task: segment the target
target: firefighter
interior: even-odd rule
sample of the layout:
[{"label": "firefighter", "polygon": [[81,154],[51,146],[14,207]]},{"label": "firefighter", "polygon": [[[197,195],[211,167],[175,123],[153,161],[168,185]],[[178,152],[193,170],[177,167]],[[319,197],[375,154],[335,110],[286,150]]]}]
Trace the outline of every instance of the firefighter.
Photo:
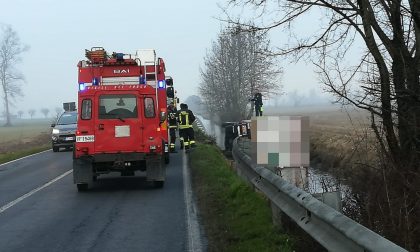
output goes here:
[{"label": "firefighter", "polygon": [[175,147],[176,135],[176,131],[178,127],[177,112],[177,110],[173,102],[171,102],[167,109],[168,117],[168,121],[170,137],[170,152],[176,152]]},{"label": "firefighter", "polygon": [[258,92],[254,94],[254,98],[249,100],[254,102],[255,110],[255,114],[258,118],[258,116],[262,116],[263,109],[262,94],[259,92]]},{"label": "firefighter", "polygon": [[195,117],[192,111],[190,110],[189,109],[187,104],[185,104],[187,110],[189,114],[189,118],[190,124],[188,129],[187,130],[188,137],[189,141],[190,147],[196,147],[195,140],[195,133],[193,128],[193,124],[196,118]]},{"label": "firefighter", "polygon": [[[183,103],[179,105],[181,109],[182,110],[178,111],[178,118],[179,128],[180,140],[183,140],[183,146],[186,150],[190,148],[191,147],[195,147],[194,131],[192,125],[195,120],[195,117],[192,111],[188,109],[188,105]],[[181,147],[182,149],[182,145],[181,143]]]}]

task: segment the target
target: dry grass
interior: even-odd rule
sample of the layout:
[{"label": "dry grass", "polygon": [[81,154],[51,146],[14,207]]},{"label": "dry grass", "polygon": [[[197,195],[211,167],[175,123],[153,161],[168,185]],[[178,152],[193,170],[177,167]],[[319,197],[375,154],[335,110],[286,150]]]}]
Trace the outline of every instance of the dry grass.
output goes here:
[{"label": "dry grass", "polygon": [[351,172],[359,165],[373,165],[376,161],[376,144],[375,137],[370,127],[370,118],[368,112],[352,109],[342,109],[338,107],[328,106],[330,107],[317,107],[277,109],[271,108],[265,109],[267,115],[296,115],[309,116],[310,120],[311,165],[337,174]]}]

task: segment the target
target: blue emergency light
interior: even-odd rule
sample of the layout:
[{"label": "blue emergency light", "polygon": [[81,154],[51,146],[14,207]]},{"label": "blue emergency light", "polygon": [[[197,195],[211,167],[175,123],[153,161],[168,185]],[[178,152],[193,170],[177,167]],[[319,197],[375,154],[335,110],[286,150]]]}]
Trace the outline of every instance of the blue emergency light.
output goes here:
[{"label": "blue emergency light", "polygon": [[123,61],[124,59],[124,53],[115,53],[115,58],[119,61]]},{"label": "blue emergency light", "polygon": [[139,78],[139,84],[146,84],[146,83],[145,79],[143,75],[140,75]]},{"label": "blue emergency light", "polygon": [[99,78],[95,77],[92,79],[92,85],[94,86],[99,85]]},{"label": "blue emergency light", "polygon": [[158,80],[158,87],[161,88],[165,88],[165,84],[166,84],[164,80],[160,80],[159,82]]},{"label": "blue emergency light", "polygon": [[79,91],[84,91],[86,87],[84,83],[79,83]]}]

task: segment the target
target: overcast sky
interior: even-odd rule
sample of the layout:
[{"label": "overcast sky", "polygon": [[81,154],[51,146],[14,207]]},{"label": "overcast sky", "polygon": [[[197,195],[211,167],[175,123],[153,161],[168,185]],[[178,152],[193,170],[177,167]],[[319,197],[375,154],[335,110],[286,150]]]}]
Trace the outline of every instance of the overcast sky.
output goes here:
[{"label": "overcast sky", "polygon": [[[117,51],[127,53],[133,53],[140,48],[154,48],[159,56],[166,60],[167,74],[172,76],[181,100],[198,93],[197,87],[200,80],[199,69],[206,52],[223,25],[215,18],[223,15],[217,3],[226,4],[222,1],[200,0],[156,1],[114,0],[78,0],[66,1],[40,0],[36,1],[18,0],[8,1],[0,0],[3,11],[0,20],[0,24],[9,25],[17,32],[22,42],[31,48],[23,56],[23,61],[19,68],[26,78],[26,82],[23,86],[24,97],[16,100],[12,112],[34,108],[38,110],[45,107],[52,111],[57,107],[61,107],[63,102],[77,101],[77,61],[84,59],[84,50],[96,46],[102,46],[109,52]],[[321,90],[311,67],[307,67],[303,63],[296,66],[287,65],[282,81],[286,91],[298,88],[305,94],[310,89]],[[273,43],[281,40],[282,33],[271,34]],[[5,110],[2,103],[0,109]]]}]

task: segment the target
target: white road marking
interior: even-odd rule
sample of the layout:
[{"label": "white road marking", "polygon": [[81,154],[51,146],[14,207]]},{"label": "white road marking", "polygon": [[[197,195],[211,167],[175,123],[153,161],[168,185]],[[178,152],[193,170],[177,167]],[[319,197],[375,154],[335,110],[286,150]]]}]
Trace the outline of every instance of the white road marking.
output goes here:
[{"label": "white road marking", "polygon": [[9,208],[12,207],[18,203],[34,194],[39,191],[47,187],[57,181],[61,179],[69,174],[73,172],[73,170],[70,170],[66,172],[53,179],[41,186],[29,192],[10,202],[5,205],[0,207],[0,214]]},{"label": "white road marking", "polygon": [[43,151],[29,155],[21,158],[17,159],[1,164],[0,165],[1,166],[3,166],[17,161],[30,157],[43,153],[50,151],[52,150],[50,149]]},{"label": "white road marking", "polygon": [[203,251],[201,241],[200,228],[197,217],[197,209],[193,200],[190,176],[188,168],[188,163],[187,154],[183,151],[183,170],[184,192],[184,199],[186,207],[187,228],[188,244],[188,251],[195,252],[199,252]]}]

